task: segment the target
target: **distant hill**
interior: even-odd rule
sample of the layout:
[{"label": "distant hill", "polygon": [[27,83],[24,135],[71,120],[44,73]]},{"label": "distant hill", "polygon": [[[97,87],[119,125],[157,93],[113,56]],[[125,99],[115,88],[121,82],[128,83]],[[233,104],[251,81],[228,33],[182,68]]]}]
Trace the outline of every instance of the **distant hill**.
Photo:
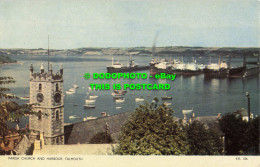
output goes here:
[{"label": "distant hill", "polygon": [[6,56],[2,55],[0,55],[0,64],[7,63],[16,63],[17,61],[18,60],[14,60]]},{"label": "distant hill", "polygon": [[[234,57],[249,56],[253,56],[259,53],[260,48],[246,47],[200,47],[178,46],[169,46],[165,47],[157,47],[155,50],[156,56],[211,56],[209,55],[216,56],[230,56]],[[114,47],[104,48],[84,47],[86,48],[67,49],[63,50],[61,49],[57,50],[51,49],[50,52],[51,55],[124,55],[128,56],[135,55],[152,55],[152,47],[142,47],[120,48]],[[47,49],[40,48],[38,49],[0,49],[0,54],[9,55],[47,55]]]}]

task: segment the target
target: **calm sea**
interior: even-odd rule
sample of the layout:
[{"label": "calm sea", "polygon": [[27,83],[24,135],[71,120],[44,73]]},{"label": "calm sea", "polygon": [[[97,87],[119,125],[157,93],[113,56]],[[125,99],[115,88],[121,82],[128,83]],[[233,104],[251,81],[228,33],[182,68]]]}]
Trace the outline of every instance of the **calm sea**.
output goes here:
[{"label": "calm sea", "polygon": [[[101,117],[101,112],[106,112],[111,115],[127,111],[134,111],[139,104],[135,102],[135,98],[142,96],[146,101],[151,102],[154,97],[158,97],[161,102],[161,97],[166,95],[174,98],[169,101],[174,111],[174,115],[180,118],[184,118],[181,111],[184,109],[192,109],[196,116],[213,116],[219,113],[223,114],[234,111],[241,108],[247,108],[247,99],[244,94],[250,91],[251,111],[254,115],[259,115],[259,76],[243,79],[239,78],[231,79],[214,79],[206,80],[203,75],[193,76],[189,77],[177,76],[174,81],[168,80],[158,80],[150,78],[143,80],[93,80],[94,79],[84,80],[84,73],[106,73],[106,66],[111,64],[112,56],[88,56],[84,55],[70,56],[54,56],[49,57],[53,66],[54,72],[58,71],[61,63],[63,64],[64,72],[64,117],[65,123],[72,123],[82,121],[84,117],[90,116]],[[20,64],[13,64],[0,66],[0,76],[11,76],[16,79],[16,83],[7,85],[11,89],[11,93],[21,96],[29,96],[29,67],[32,62],[34,66],[35,71],[39,72],[41,63],[44,63],[45,69],[47,69],[47,56],[40,56],[16,55],[10,57],[19,61]],[[105,84],[112,84],[116,83],[121,85],[126,84],[148,83],[157,84],[165,84],[167,83],[171,85],[171,89],[167,91],[155,90],[129,90],[125,96],[125,103],[116,104],[111,94],[114,90],[102,90],[93,92],[89,92],[88,88],[90,83]],[[91,93],[99,96],[97,100],[95,109],[84,109],[83,105],[88,97],[87,93]],[[135,62],[141,65],[147,65],[152,58],[148,56],[134,56]],[[115,61],[119,61],[120,63],[127,64],[129,60],[129,56],[113,56]],[[73,87],[74,82],[79,86],[75,95],[66,95],[66,91]],[[237,66],[242,65],[242,58],[233,58],[231,66]],[[207,64],[209,63],[209,58],[199,57],[196,62]],[[69,119],[69,115],[77,115],[81,119]],[[191,62],[193,57],[186,57],[183,62]],[[211,62],[218,63],[218,57],[212,57]],[[17,100],[20,103],[26,103],[30,101]],[[22,120],[23,125],[27,122],[27,118]],[[149,75],[149,70],[143,71]],[[123,107],[118,109],[115,107]]]}]

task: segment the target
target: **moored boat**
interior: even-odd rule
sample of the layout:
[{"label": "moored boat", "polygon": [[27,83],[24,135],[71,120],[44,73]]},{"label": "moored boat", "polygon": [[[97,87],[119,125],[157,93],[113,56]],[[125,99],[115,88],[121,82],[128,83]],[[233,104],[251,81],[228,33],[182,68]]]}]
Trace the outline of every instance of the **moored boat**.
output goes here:
[{"label": "moored boat", "polygon": [[93,116],[89,116],[82,119],[84,120],[82,121],[93,120],[98,118]]},{"label": "moored boat", "polygon": [[90,94],[89,99],[96,99],[100,96],[95,95],[91,95]]},{"label": "moored boat", "polygon": [[107,66],[107,72],[110,73],[125,72],[139,71],[144,70],[148,70],[149,68],[148,64],[147,66],[140,66],[135,63],[134,60],[130,60],[129,65],[130,66],[124,66],[120,63],[119,62],[113,63],[113,57],[112,60],[112,64],[111,66]]},{"label": "moored boat", "polygon": [[186,114],[185,115],[189,114],[194,110],[182,110],[182,114]]},{"label": "moored boat", "polygon": [[126,100],[123,98],[119,99],[116,99],[115,102],[118,103],[122,103]]},{"label": "moored boat", "polygon": [[137,102],[141,102],[145,100],[142,98],[135,98],[136,103]]},{"label": "moored boat", "polygon": [[162,98],[162,100],[172,100],[172,97],[168,96],[164,96],[160,98]]},{"label": "moored boat", "polygon": [[68,119],[77,119],[82,118],[76,115],[72,115],[68,117],[70,118]]},{"label": "moored boat", "polygon": [[90,99],[92,100],[87,100],[89,99],[85,100],[86,105],[87,104],[91,104],[96,102],[96,100]]},{"label": "moored boat", "polygon": [[163,104],[166,106],[168,106],[172,104],[173,103],[164,102]]},{"label": "moored boat", "polygon": [[76,89],[74,88],[69,89],[67,92],[66,90],[66,94],[72,94],[76,93]]},{"label": "moored boat", "polygon": [[95,108],[96,107],[94,102],[94,104],[90,103],[89,104],[85,104],[84,107],[85,108]]}]

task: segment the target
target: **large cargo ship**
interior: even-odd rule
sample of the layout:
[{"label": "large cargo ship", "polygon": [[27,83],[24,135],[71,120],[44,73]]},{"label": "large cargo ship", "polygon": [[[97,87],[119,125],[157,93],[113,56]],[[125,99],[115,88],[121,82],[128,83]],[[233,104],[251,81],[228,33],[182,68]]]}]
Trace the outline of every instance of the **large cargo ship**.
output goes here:
[{"label": "large cargo ship", "polygon": [[126,72],[131,72],[135,71],[148,70],[149,68],[148,64],[147,66],[140,66],[136,64],[135,64],[134,60],[130,60],[129,65],[130,66],[124,66],[120,63],[119,62],[113,63],[113,57],[112,59],[112,64],[111,66],[107,66],[107,72],[110,73]]},{"label": "large cargo ship", "polygon": [[162,60],[158,63],[150,66],[150,75],[154,75],[162,73],[171,74],[183,75],[185,76],[202,74],[205,66],[201,64],[202,65],[198,65],[197,66],[196,61],[193,63],[184,64],[184,63],[177,60],[174,60],[169,62],[165,59],[160,59]]},{"label": "large cargo ship", "polygon": [[204,77],[207,78],[222,78],[227,77],[228,73],[228,68],[227,63],[223,61],[224,62],[222,62],[219,64],[213,63],[207,66],[204,70]]},{"label": "large cargo ship", "polygon": [[231,68],[228,70],[228,77],[249,77],[254,75],[258,75],[260,71],[259,60],[259,54],[258,57],[257,61],[250,62],[246,62],[246,57],[244,57],[244,59],[243,66],[239,67]]}]

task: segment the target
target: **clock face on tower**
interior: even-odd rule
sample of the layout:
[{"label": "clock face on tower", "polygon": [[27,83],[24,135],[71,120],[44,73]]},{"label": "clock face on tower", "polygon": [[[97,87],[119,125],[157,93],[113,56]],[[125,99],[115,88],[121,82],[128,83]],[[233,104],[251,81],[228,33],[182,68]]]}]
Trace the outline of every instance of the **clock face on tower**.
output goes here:
[{"label": "clock face on tower", "polygon": [[37,96],[37,101],[39,102],[43,102],[44,98],[44,97],[42,93],[38,93]]},{"label": "clock face on tower", "polygon": [[54,96],[54,100],[57,104],[58,103],[61,101],[61,94],[60,93],[56,93]]}]

